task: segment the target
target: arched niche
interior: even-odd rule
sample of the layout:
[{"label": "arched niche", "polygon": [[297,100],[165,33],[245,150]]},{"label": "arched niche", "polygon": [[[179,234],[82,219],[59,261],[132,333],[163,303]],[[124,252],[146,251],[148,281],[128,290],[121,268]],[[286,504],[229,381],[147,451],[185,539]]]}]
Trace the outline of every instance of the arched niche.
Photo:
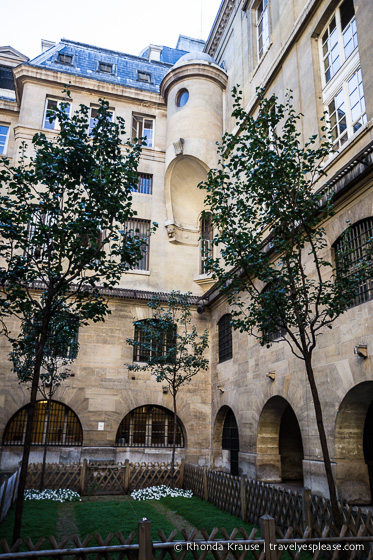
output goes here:
[{"label": "arched niche", "polygon": [[335,453],[337,486],[339,499],[346,499],[349,503],[364,504],[371,503],[373,484],[373,410],[372,406],[373,400],[373,381],[365,381],[352,388],[346,395],[341,403],[337,415],[335,427]]},{"label": "arched niche", "polygon": [[259,480],[272,482],[291,481],[297,481],[301,482],[303,479],[303,471],[302,462],[304,457],[303,452],[303,446],[301,433],[298,421],[293,409],[286,399],[280,396],[274,396],[267,401],[263,408],[259,419],[257,443],[257,476]]},{"label": "arched niche", "polygon": [[194,157],[190,156],[178,156],[170,165],[166,175],[165,191],[167,208],[168,219],[166,223],[169,239],[172,243],[179,243],[198,246],[198,242],[200,235],[200,216],[204,207],[205,192],[197,187],[200,182],[206,180],[208,169],[201,161]]}]

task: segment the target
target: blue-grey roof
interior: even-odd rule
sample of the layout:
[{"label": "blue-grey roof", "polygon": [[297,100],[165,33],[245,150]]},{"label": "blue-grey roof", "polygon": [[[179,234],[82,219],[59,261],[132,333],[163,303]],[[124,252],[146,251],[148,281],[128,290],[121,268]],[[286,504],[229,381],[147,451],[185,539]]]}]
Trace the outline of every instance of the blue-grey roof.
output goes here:
[{"label": "blue-grey roof", "polygon": [[[70,74],[143,90],[159,93],[161,82],[164,76],[180,57],[187,53],[184,51],[162,46],[161,61],[150,61],[146,58],[147,48],[142,56],[136,56],[63,39],[59,43],[29,62],[30,65],[42,67]],[[57,56],[61,54],[72,55],[72,64],[67,64],[60,62]],[[99,62],[112,65],[112,73],[103,72],[99,70]],[[150,83],[141,79],[140,72],[150,76]]]}]

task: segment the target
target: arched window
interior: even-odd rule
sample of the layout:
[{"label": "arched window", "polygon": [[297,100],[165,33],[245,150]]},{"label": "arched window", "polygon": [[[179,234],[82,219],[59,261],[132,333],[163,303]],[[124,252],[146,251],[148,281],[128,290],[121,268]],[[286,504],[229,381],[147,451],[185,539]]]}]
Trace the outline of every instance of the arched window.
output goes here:
[{"label": "arched window", "polygon": [[231,318],[231,314],[226,314],[222,316],[218,323],[219,343],[219,363],[226,361],[232,358],[232,333]]},{"label": "arched window", "polygon": [[[162,407],[150,405],[136,408],[126,415],[119,426],[116,438],[116,446],[141,447],[172,447],[173,443],[174,421],[174,416],[172,411]],[[176,436],[176,447],[180,448],[184,447],[184,440],[182,428],[179,419],[177,419]]]},{"label": "arched window", "polygon": [[137,321],[135,325],[134,339],[136,343],[133,347],[133,362],[147,362],[152,358],[166,356],[167,354],[170,362],[172,358],[170,352],[175,345],[177,333],[177,328],[175,324],[171,324],[167,331],[158,333],[156,331],[157,319],[146,319],[141,321]]},{"label": "arched window", "polygon": [[[48,401],[38,401],[36,405],[32,436],[32,445],[39,445],[64,446],[81,446],[83,442],[83,434],[80,422],[76,414],[67,406],[62,403],[52,401],[48,420]],[[17,412],[13,416],[8,423],[4,432],[3,445],[23,445],[25,434],[27,418],[27,410],[30,405],[26,405]]]},{"label": "arched window", "polygon": [[200,274],[207,274],[206,263],[206,259],[212,256],[212,249],[213,231],[212,226],[211,213],[205,213],[200,222],[200,233],[201,247],[201,251]]},{"label": "arched window", "polygon": [[[356,274],[356,270],[368,255],[368,250],[371,251],[373,247],[373,216],[357,222],[347,229],[337,240],[334,245],[336,266],[337,275],[342,273],[341,271],[348,276]],[[364,274],[364,277],[359,284],[358,291],[354,300],[351,305],[352,307],[373,299],[373,260],[371,254],[368,259],[368,266]]]}]

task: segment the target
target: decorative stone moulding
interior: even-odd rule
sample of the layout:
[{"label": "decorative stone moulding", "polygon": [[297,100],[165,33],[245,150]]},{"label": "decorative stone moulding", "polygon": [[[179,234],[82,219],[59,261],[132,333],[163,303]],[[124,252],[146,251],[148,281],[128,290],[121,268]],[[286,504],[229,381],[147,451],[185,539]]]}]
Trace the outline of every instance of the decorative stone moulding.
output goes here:
[{"label": "decorative stone moulding", "polygon": [[198,246],[200,234],[199,230],[191,226],[185,226],[177,224],[172,220],[167,220],[165,223],[169,240],[170,243],[187,245],[194,246]]}]

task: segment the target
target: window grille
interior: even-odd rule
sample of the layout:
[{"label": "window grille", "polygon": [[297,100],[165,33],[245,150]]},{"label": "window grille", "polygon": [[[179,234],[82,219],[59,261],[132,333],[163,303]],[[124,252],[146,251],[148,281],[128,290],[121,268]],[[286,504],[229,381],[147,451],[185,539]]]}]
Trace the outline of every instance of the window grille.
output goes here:
[{"label": "window grille", "polygon": [[[334,246],[336,262],[336,270],[338,276],[338,269],[341,269],[342,259],[344,265],[347,264],[348,270],[347,276],[354,275],[359,266],[367,256],[368,249],[372,250],[373,240],[373,217],[371,217],[360,221],[351,226],[336,242]],[[373,299],[373,267],[372,258],[370,254],[368,266],[365,272],[363,280],[360,282],[356,296],[351,306],[352,307]]]},{"label": "window grille", "polygon": [[138,192],[140,194],[144,194],[151,195],[152,193],[153,175],[151,174],[142,173],[138,173],[138,182],[137,186],[134,186],[133,189],[134,192]]},{"label": "window grille", "polygon": [[[134,340],[140,344],[133,347],[133,362],[147,362],[152,358],[166,356],[171,350],[175,346],[177,333],[177,329],[176,325],[171,325],[167,333],[163,334],[159,339],[152,341],[147,337],[145,335],[144,331],[140,326],[150,319],[142,321],[135,325]],[[156,324],[156,320],[151,319],[153,325]]]},{"label": "window grille", "polygon": [[[264,339],[269,342],[275,341],[282,338],[286,335],[287,331],[285,326],[280,325],[273,331],[269,332],[268,327],[266,329],[266,324],[262,324],[262,334]],[[266,285],[261,294],[269,294],[273,289],[274,282],[270,282],[270,283]],[[277,320],[280,318],[276,318]]]},{"label": "window grille", "polygon": [[222,316],[218,323],[219,343],[219,363],[226,361],[232,358],[232,333],[231,318],[231,314],[227,314]]},{"label": "window grille", "polygon": [[[76,414],[70,408],[63,404],[55,401],[51,401],[51,406],[48,425],[48,401],[38,401],[36,405],[32,435],[32,445],[44,445],[44,444],[56,446],[81,446],[83,442],[83,436],[81,424]],[[24,444],[27,416],[28,404],[15,414],[9,421],[4,433],[3,444],[5,445],[20,446]]]},{"label": "window grille", "polygon": [[[173,443],[174,418],[173,413],[165,408],[156,406],[143,406],[132,410],[122,421],[117,431],[116,442],[116,446],[141,447],[172,447]],[[177,418],[176,437],[176,447],[180,448],[184,447],[184,437],[180,421]]]},{"label": "window grille", "polygon": [[0,89],[15,90],[14,80],[13,75],[12,68],[4,67],[5,66],[0,66]]},{"label": "window grille", "polygon": [[231,451],[230,452],[231,475],[239,475],[238,466],[239,438],[238,426],[233,412],[230,408],[226,415],[223,427],[222,440],[222,449]]},{"label": "window grille", "polygon": [[133,268],[133,270],[142,270],[149,271],[149,256],[150,242],[149,237],[150,221],[141,219],[131,219],[126,222],[125,227],[126,234],[125,236],[124,243],[126,242],[126,235],[139,238],[142,242],[142,257],[140,261]]},{"label": "window grille", "polygon": [[206,214],[200,221],[201,252],[200,274],[207,274],[206,259],[212,256],[212,248],[213,232],[212,225],[211,214]]}]

